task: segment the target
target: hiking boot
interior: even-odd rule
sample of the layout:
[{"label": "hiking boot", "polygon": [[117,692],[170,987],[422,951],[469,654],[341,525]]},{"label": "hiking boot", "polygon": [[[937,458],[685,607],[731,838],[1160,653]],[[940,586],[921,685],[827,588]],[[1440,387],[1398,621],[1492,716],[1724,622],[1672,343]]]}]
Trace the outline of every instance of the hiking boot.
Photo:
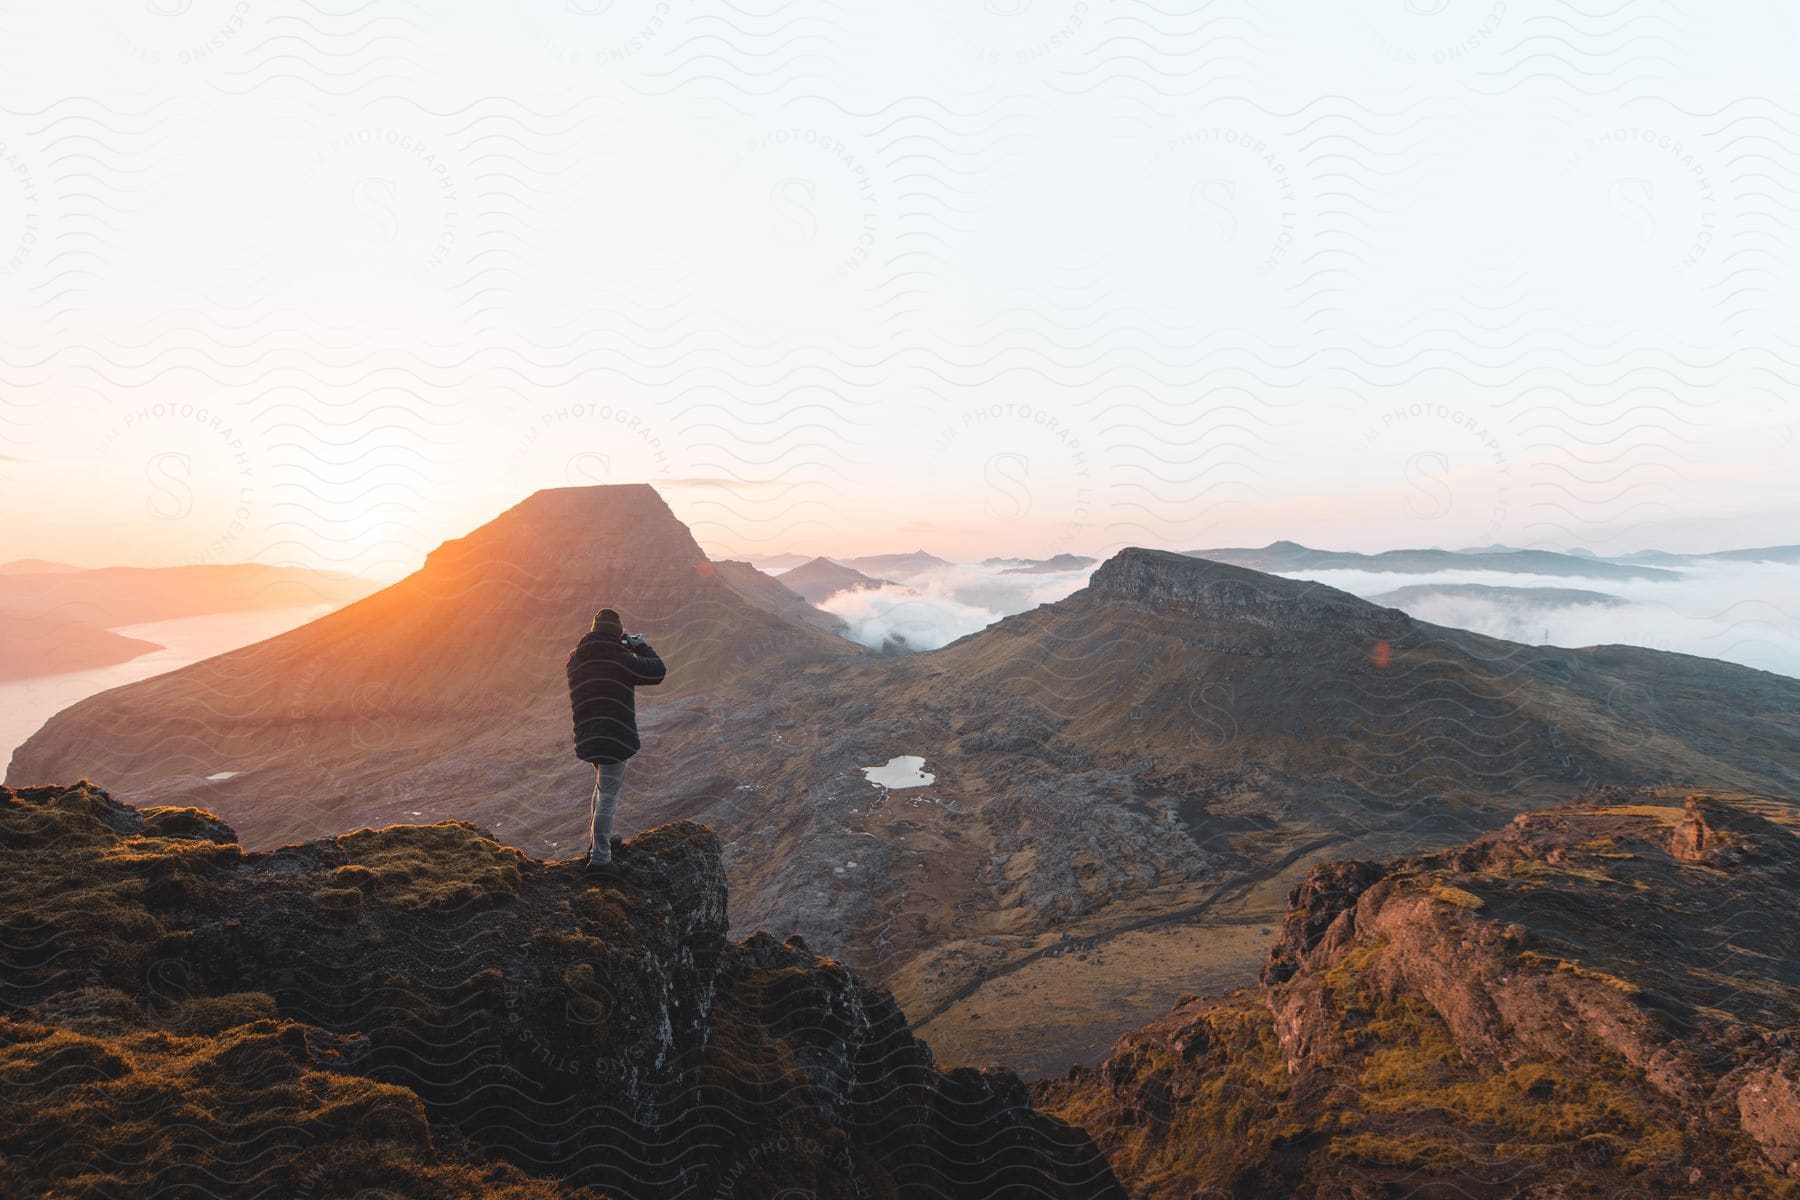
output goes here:
[{"label": "hiking boot", "polygon": [[615,882],[625,882],[637,878],[637,873],[630,864],[615,856],[610,862],[601,863],[590,859],[583,875],[593,878]]},{"label": "hiking boot", "polygon": [[624,840],[620,837],[615,835],[610,838],[609,848],[612,855],[616,860],[625,849],[625,845]]}]

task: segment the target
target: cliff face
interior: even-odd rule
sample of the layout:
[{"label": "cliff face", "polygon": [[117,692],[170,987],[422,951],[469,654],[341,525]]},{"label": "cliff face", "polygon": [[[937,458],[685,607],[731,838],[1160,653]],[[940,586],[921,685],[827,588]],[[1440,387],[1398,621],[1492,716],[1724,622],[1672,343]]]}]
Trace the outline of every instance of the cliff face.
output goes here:
[{"label": "cliff face", "polygon": [[1290,580],[1235,566],[1197,559],[1172,552],[1129,547],[1110,558],[1093,573],[1086,596],[1096,603],[1128,606],[1147,613],[1180,614],[1197,619],[1217,634],[1204,648],[1230,653],[1284,655],[1316,653],[1321,644],[1336,640],[1365,655],[1380,641],[1396,639],[1414,627],[1412,619],[1396,609],[1378,607],[1346,592],[1320,584]]},{"label": "cliff face", "polygon": [[939,1072],[889,996],[793,939],[726,939],[726,880],[715,835],[683,821],[644,833],[629,847],[630,882],[600,885],[572,864],[541,863],[461,822],[391,827],[247,854],[230,828],[199,809],[127,807],[87,783],[0,791],[0,1168],[17,1194],[134,1194],[184,1181],[215,1194],[355,1195],[368,1186],[432,1196],[599,1194],[618,1196],[1122,1196],[1085,1135],[1034,1112],[1019,1080],[1005,1072]]},{"label": "cliff face", "polygon": [[1800,1007],[1800,968],[1791,952],[1791,915],[1800,892],[1800,838],[1792,805],[1741,795],[1612,789],[1533,815],[1461,849],[1386,863],[1340,863],[1317,867],[1297,889],[1259,987],[1218,1001],[1184,1000],[1166,1017],[1124,1038],[1102,1067],[1037,1087],[1041,1104],[1093,1132],[1129,1188],[1150,1198],[1203,1195],[1356,1198],[1396,1195],[1493,1197],[1601,1195],[1800,1196],[1800,1055],[1793,1024]]}]

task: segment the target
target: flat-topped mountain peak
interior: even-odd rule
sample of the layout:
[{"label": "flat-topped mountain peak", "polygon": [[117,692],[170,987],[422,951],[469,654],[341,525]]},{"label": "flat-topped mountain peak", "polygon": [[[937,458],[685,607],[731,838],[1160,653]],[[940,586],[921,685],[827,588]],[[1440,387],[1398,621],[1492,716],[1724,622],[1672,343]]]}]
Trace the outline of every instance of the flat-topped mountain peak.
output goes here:
[{"label": "flat-topped mountain peak", "polygon": [[1338,589],[1307,581],[1291,580],[1247,568],[1162,550],[1128,546],[1113,555],[1092,572],[1088,588],[1073,597],[1088,603],[1121,604],[1146,611],[1199,617],[1222,625],[1252,627],[1298,634],[1325,624],[1340,627],[1348,622],[1375,632],[1398,634],[1411,626],[1413,621],[1399,610],[1385,608]]},{"label": "flat-topped mountain peak", "polygon": [[540,559],[545,566],[567,572],[577,572],[616,561],[623,552],[652,554],[658,562],[699,564],[707,559],[686,525],[676,516],[659,493],[648,483],[567,487],[540,490],[464,536],[444,542],[427,557],[428,564],[447,564],[481,558],[507,558],[522,564]]}]

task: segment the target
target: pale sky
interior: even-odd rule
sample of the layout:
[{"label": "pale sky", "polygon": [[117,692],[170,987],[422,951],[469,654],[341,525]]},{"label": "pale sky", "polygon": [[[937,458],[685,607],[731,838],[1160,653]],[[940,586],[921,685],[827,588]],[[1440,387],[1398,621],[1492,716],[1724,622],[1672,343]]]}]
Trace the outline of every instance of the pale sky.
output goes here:
[{"label": "pale sky", "polygon": [[0,553],[99,564],[252,560],[334,566],[388,578],[542,486],[652,481],[717,557],[929,549],[951,558],[1295,541],[1363,551],[1405,545],[1703,549],[1799,541],[1800,30],[1783,4],[1603,5],[1425,0],[1274,6],[1011,0],[876,4],[551,0],[506,5],[123,0],[0,8]]}]

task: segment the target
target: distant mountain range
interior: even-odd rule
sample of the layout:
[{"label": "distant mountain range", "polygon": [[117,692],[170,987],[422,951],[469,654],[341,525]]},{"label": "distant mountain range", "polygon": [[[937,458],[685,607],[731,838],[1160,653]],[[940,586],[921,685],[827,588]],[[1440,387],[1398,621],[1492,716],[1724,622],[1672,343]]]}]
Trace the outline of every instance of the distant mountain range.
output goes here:
[{"label": "distant mountain range", "polygon": [[31,615],[43,615],[105,628],[200,615],[343,603],[370,593],[380,585],[346,573],[250,563],[161,567],[121,567],[59,571],[35,570],[0,573],[0,611]]},{"label": "distant mountain range", "polygon": [[[549,856],[579,844],[592,772],[573,759],[562,661],[601,605],[614,606],[671,664],[667,682],[639,698],[643,741],[620,813],[625,831],[679,818],[706,821],[723,837],[737,927],[800,934],[893,987],[914,1022],[961,1061],[1000,1059],[1040,1073],[1098,1055],[1117,1033],[1149,1019],[1183,978],[1248,979],[1261,948],[1251,936],[1287,886],[1324,853],[1383,857],[1449,845],[1600,782],[1657,785],[1689,781],[1782,794],[1800,786],[1800,681],[1704,659],[1626,647],[1529,647],[1426,623],[1335,589],[1165,551],[1129,547],[1099,565],[1084,588],[923,654],[880,656],[833,634],[747,571],[711,563],[652,488],[635,485],[544,491],[432,554],[415,575],[286,635],[74,704],[15,751],[9,783],[92,777],[135,804],[202,803],[228,818],[251,848],[412,819],[470,819],[530,852]],[[860,770],[902,755],[923,756],[930,787],[890,791],[872,785]],[[1069,948],[1114,958],[1075,987],[1061,964]],[[1017,1001],[1031,987],[1059,989],[1050,1007]]]},{"label": "distant mountain range", "polygon": [[372,592],[380,585],[346,573],[250,564],[84,569],[38,560],[17,560],[0,567],[0,679],[36,677],[121,663],[161,648],[157,643],[109,632],[117,627],[214,614],[344,603]]},{"label": "distant mountain range", "polygon": [[11,575],[55,574],[72,573],[83,569],[70,564],[39,559],[19,559],[0,564],[0,576]]},{"label": "distant mountain range", "polygon": [[924,572],[955,565],[948,561],[920,549],[913,552],[862,556],[841,559],[842,565],[867,573],[904,580]]},{"label": "distant mountain range", "polygon": [[[1438,548],[1401,549],[1370,554],[1315,549],[1290,541],[1277,541],[1261,548],[1221,548],[1187,551],[1191,555],[1272,572],[1312,569],[1351,569],[1405,573],[1425,573],[1446,570],[1486,570],[1513,573],[1548,574],[1607,579],[1672,579],[1682,564],[1713,562],[1800,563],[1800,546],[1779,546],[1694,553],[1678,553],[1649,549],[1621,555],[1598,555],[1581,547],[1564,552],[1523,549],[1500,543],[1449,550]],[[956,564],[922,550],[909,553],[826,559],[859,571],[901,578]],[[1004,574],[1047,573],[1084,569],[1098,560],[1064,552],[1045,559],[991,556],[978,564]],[[755,560],[761,570],[777,574],[817,560],[820,556],[789,552]],[[1665,571],[1637,571],[1634,567],[1664,567]]]},{"label": "distant mountain range", "polygon": [[[754,559],[755,567],[781,578],[791,576],[796,569],[824,564],[836,569],[856,572],[864,579],[887,575],[903,581],[934,570],[960,565],[920,549],[913,552],[836,558],[828,556],[812,556],[791,552]],[[1085,556],[1061,553],[1046,559],[995,556],[982,559],[979,565],[1002,575],[1047,574],[1080,570],[1095,564],[1098,560]]]},{"label": "distant mountain range", "polygon": [[786,552],[771,556],[746,556],[759,570],[772,574],[791,569],[813,559],[815,555],[790,552]]},{"label": "distant mountain range", "polygon": [[1517,587],[1477,584],[1426,583],[1401,587],[1367,597],[1372,602],[1401,608],[1434,598],[1475,599],[1512,603],[1525,603],[1544,607],[1621,606],[1629,603],[1624,598],[1607,593],[1584,589],[1541,587]]},{"label": "distant mountain range", "polygon": [[1277,573],[1329,570],[1354,570],[1411,574],[1459,570],[1476,570],[1620,580],[1678,580],[1679,572],[1654,566],[1630,564],[1547,551],[1515,550],[1454,551],[1433,549],[1392,550],[1373,554],[1317,550],[1289,541],[1278,541],[1261,548],[1220,548],[1188,551],[1189,556]]},{"label": "distant mountain range", "polygon": [[1095,564],[1097,559],[1065,553],[1056,555],[1049,559],[1033,559],[992,557],[982,560],[982,566],[1001,568],[1000,574],[1046,574],[1080,570]]},{"label": "distant mountain range", "polygon": [[864,572],[885,575],[910,575],[953,564],[921,549],[913,552],[836,558],[791,552],[764,557],[758,556],[754,560],[759,569],[777,574],[821,559]]},{"label": "distant mountain range", "polygon": [[808,562],[775,576],[778,582],[810,603],[817,604],[840,592],[852,590],[872,589],[890,585],[890,581],[871,577],[854,568],[840,564],[824,557],[816,557]]},{"label": "distant mountain range", "polygon": [[1789,545],[1688,554],[1679,554],[1656,550],[1647,550],[1617,557],[1617,561],[1677,565],[1685,563],[1714,561],[1800,564],[1800,546]]},{"label": "distant mountain range", "polygon": [[48,616],[0,612],[0,682],[59,674],[129,661],[162,648],[158,643],[117,634],[105,629]]}]

